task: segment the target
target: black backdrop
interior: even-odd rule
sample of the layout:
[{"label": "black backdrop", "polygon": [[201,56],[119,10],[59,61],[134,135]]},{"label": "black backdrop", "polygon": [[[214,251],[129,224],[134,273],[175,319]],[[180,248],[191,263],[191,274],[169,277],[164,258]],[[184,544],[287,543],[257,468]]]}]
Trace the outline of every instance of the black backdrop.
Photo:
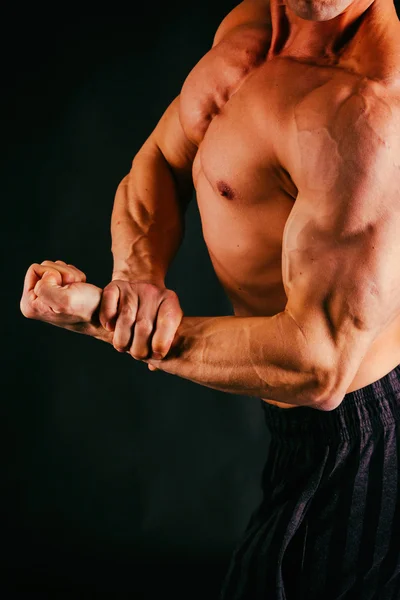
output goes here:
[{"label": "black backdrop", "polygon": [[[100,342],[23,318],[18,308],[24,274],[30,263],[59,258],[75,264],[87,273],[89,281],[104,287],[112,271],[109,223],[116,186],[129,169],[132,158],[180,88],[185,76],[210,46],[218,23],[236,2],[204,0],[196,5],[176,0],[173,7],[155,0],[139,9],[131,7],[131,17],[110,6],[106,14],[84,15],[62,6],[42,14],[2,10],[0,45],[2,72],[1,112],[2,282],[2,375],[0,427],[1,455],[1,542],[0,592],[22,591],[74,598],[103,592],[112,597],[155,597],[159,588],[175,597],[216,599],[232,551],[260,497],[260,476],[268,451],[269,440],[258,399],[222,394],[161,373],[150,373],[146,367]],[[228,315],[231,311],[212,270],[202,237],[197,207],[194,201],[188,210],[186,238],[169,274],[168,283],[178,293],[186,315]]]},{"label": "black backdrop", "polygon": [[[236,2],[206,0],[194,5],[178,1],[172,6],[154,0],[127,16],[109,7],[107,13],[87,17],[58,6],[58,12],[2,14],[1,172],[3,267],[3,332],[1,412],[1,537],[2,555],[0,589],[68,595],[103,592],[122,598],[123,589],[134,597],[154,598],[159,585],[176,597],[215,599],[231,553],[260,497],[260,475],[268,450],[268,436],[258,399],[226,395],[162,373],[150,373],[146,367],[104,343],[24,318],[18,310],[24,274],[31,263],[59,259],[75,264],[87,273],[88,281],[103,286],[110,280],[112,264],[109,226],[115,188],[129,169],[133,157],[183,83],[185,76],[211,45],[217,25]],[[205,248],[196,203],[192,202],[188,212],[185,242],[169,273],[168,284],[178,292],[186,315],[219,315],[232,313],[214,274]]]}]

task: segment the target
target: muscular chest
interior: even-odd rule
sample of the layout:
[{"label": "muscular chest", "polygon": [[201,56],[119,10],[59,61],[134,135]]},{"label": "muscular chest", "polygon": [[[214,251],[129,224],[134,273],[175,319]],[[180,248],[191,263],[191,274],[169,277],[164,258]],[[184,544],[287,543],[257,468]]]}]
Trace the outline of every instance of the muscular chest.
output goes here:
[{"label": "muscular chest", "polygon": [[193,92],[184,95],[183,124],[189,137],[196,138],[199,148],[193,168],[193,178],[196,186],[205,178],[216,198],[221,198],[223,202],[238,206],[255,207],[260,205],[272,207],[272,201],[284,196],[296,199],[297,191],[295,181],[297,172],[308,164],[318,161],[320,146],[328,141],[330,123],[343,101],[351,94],[355,84],[354,77],[335,69],[317,67],[282,58],[266,59],[255,65],[237,82],[233,91],[227,88],[224,103],[220,100],[224,95],[219,89],[219,100],[209,100],[213,107],[213,111],[200,110],[207,105],[203,97],[198,100]]}]

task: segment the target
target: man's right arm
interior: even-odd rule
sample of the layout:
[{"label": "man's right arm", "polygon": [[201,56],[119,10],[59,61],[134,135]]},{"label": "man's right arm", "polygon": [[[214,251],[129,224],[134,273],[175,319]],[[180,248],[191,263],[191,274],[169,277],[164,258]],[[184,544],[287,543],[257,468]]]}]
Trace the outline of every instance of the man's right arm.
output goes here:
[{"label": "man's right arm", "polygon": [[[139,359],[146,358],[151,352],[166,356],[183,315],[176,293],[165,288],[165,277],[169,266],[181,243],[184,230],[184,213],[193,191],[192,178],[192,167],[198,146],[190,141],[183,130],[180,118],[180,95],[170,105],[152,133],[133,160],[131,171],[117,188],[111,222],[112,248],[114,263],[111,283],[105,287],[100,308],[100,321],[104,328],[114,332],[113,344],[118,351],[129,351]],[[214,46],[239,27],[248,24],[264,25],[269,21],[268,0],[244,0],[224,18],[215,35]]]},{"label": "man's right arm", "polygon": [[167,270],[181,243],[184,227],[184,212],[193,192],[191,170],[197,148],[186,136],[182,128],[179,117],[179,95],[170,105],[160,120],[155,129],[134,158],[130,172],[122,181],[118,187],[115,198],[111,222],[112,248],[114,263],[112,279],[151,283],[163,286]]},{"label": "man's right arm", "polygon": [[[193,191],[191,172],[193,161],[198,147],[188,139],[183,130],[180,119],[180,95],[170,105],[160,120],[155,129],[133,160],[131,171],[123,180],[117,189],[111,223],[112,241],[112,250],[114,258],[113,279],[123,279],[163,283],[168,267],[177,251],[181,242],[184,228],[184,213]],[[214,36],[213,47],[238,28],[248,25],[264,26],[270,23],[268,0],[244,0],[228,13],[219,26]]]},{"label": "man's right arm", "polygon": [[112,281],[104,288],[99,315],[101,324],[109,331],[114,331],[113,346],[121,352],[131,349],[139,359],[153,352],[163,356],[167,353],[183,314],[176,293],[164,287],[167,270],[181,243],[184,229],[184,213],[193,191],[191,171],[197,148],[185,135],[179,120],[179,95],[167,109],[154,130],[134,158],[130,172],[119,185],[116,193],[111,221],[112,249],[114,263]]}]

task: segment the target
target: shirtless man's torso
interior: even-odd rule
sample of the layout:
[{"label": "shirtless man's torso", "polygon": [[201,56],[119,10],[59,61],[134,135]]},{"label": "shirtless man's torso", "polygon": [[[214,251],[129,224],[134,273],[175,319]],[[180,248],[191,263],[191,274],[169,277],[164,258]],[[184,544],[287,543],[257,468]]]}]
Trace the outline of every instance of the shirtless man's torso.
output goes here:
[{"label": "shirtless man's torso", "polygon": [[[299,166],[305,170],[310,163],[320,161],[325,179],[331,178],[337,159],[334,133],[330,127],[342,106],[352,98],[361,99],[367,112],[373,106],[396,113],[400,108],[400,43],[400,26],[397,20],[393,22],[393,29],[371,55],[364,51],[362,41],[368,38],[373,23],[371,18],[362,21],[352,39],[340,52],[323,54],[318,60],[299,54],[295,39],[271,40],[270,26],[258,2],[244,2],[224,20],[212,49],[196,66],[187,78],[180,96],[180,119],[185,135],[199,147],[193,165],[193,176],[204,236],[215,271],[232,304],[236,316],[269,316],[284,310],[287,299],[285,287],[289,282],[284,270],[285,250],[290,244],[289,216],[295,204],[298,191],[294,182]],[[373,342],[347,392],[358,389],[380,378],[400,363],[400,315]],[[321,137],[332,137],[330,163],[325,166],[321,152]],[[297,406],[263,398],[267,402],[286,408]],[[400,167],[397,180],[392,181],[393,187],[400,188]]]},{"label": "shirtless man's torso", "polygon": [[[84,277],[66,266],[46,261],[29,269],[21,303],[22,314],[76,329],[112,343],[117,350],[149,363],[150,370],[158,369],[222,391],[259,397],[282,408],[305,406],[334,411],[347,393],[377,381],[400,364],[400,73],[400,24],[392,0],[308,0],[244,0],[225,18],[216,32],[213,47],[190,72],[181,89],[133,160],[131,171],[117,187],[111,225],[114,266],[111,283],[96,293],[100,303],[97,321],[96,306],[85,305],[90,326],[69,313],[64,322],[59,302],[82,306],[85,298],[73,299],[73,293],[88,293],[88,302],[95,302],[89,287],[62,291],[54,300],[57,311],[44,304],[35,292],[58,293],[38,281],[48,269],[58,277]],[[204,236],[215,272],[233,305],[234,317],[209,318],[184,316],[175,292],[165,287],[165,276],[182,240],[184,209],[195,185]]]}]

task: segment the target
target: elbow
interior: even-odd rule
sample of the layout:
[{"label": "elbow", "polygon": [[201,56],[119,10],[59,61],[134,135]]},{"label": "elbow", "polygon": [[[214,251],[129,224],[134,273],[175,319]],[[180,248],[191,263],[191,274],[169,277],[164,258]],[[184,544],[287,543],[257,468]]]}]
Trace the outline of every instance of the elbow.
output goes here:
[{"label": "elbow", "polygon": [[320,371],[318,377],[318,384],[316,388],[313,405],[315,409],[327,412],[332,411],[338,408],[344,399],[346,392],[343,388],[343,386],[339,384],[338,377],[338,370],[333,368],[328,370]]},{"label": "elbow", "polygon": [[345,396],[345,393],[336,391],[332,392],[331,390],[328,392],[322,392],[317,399],[315,403],[315,408],[322,411],[327,412],[332,411],[338,408],[342,402]]},{"label": "elbow", "polygon": [[356,376],[358,372],[368,347],[369,341],[362,340],[358,340],[357,346],[353,344],[347,343],[345,352],[330,353],[330,366],[327,367],[328,360],[325,363],[325,368],[319,370],[318,383],[315,404],[316,408],[323,411],[332,411],[338,408],[342,403]]}]

